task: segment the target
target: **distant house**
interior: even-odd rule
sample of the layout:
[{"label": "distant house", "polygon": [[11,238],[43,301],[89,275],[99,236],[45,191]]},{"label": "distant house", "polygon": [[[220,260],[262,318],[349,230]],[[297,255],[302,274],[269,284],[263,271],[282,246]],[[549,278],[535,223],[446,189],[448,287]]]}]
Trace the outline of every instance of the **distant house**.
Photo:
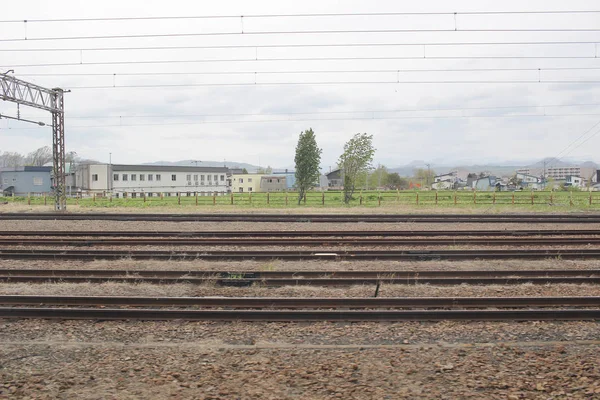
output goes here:
[{"label": "distant house", "polygon": [[542,188],[544,182],[543,182],[542,178],[522,172],[517,172],[516,174],[517,188],[523,189],[528,188],[526,189],[537,190]]},{"label": "distant house", "polygon": [[296,180],[295,173],[295,171],[290,171],[286,170],[282,172],[274,172],[271,174],[276,175],[282,175],[285,177],[286,185],[286,190],[290,190],[294,189]]},{"label": "distant house", "polygon": [[565,181],[565,186],[569,187],[582,187],[585,185],[585,181],[582,177],[571,175],[567,175]]},{"label": "distant house", "polygon": [[269,175],[260,177],[260,192],[282,192],[287,190],[286,182],[286,176],[276,175]]},{"label": "distant house", "polygon": [[434,177],[434,182],[431,186],[432,189],[437,190],[448,190],[457,189],[459,180],[455,171],[446,174],[438,175]]},{"label": "distant house", "polygon": [[51,191],[51,175],[52,167],[36,166],[23,166],[25,167],[4,168],[0,168],[0,194],[4,194],[9,195],[13,194],[20,195],[25,195],[29,193],[47,193]]},{"label": "distant house", "polygon": [[501,190],[502,184],[497,178],[496,176],[487,176],[479,178],[475,181],[474,188],[479,191],[490,191]]},{"label": "distant house", "polygon": [[326,175],[328,182],[328,188],[333,190],[337,189],[339,190],[343,189],[343,181],[342,172],[339,168],[332,171],[327,174]]}]

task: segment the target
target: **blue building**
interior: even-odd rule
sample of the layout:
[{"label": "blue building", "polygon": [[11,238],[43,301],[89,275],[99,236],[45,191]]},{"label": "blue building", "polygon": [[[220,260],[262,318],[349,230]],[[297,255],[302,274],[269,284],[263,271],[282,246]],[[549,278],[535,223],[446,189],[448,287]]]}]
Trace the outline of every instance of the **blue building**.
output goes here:
[{"label": "blue building", "polygon": [[272,175],[284,175],[286,178],[286,189],[289,190],[294,190],[295,188],[296,179],[295,175],[295,171],[290,171],[286,170],[282,172],[273,172]]},{"label": "blue building", "polygon": [[26,195],[29,193],[49,193],[51,190],[51,175],[52,167],[24,166],[25,167],[4,168],[0,168],[0,193],[20,195]]}]

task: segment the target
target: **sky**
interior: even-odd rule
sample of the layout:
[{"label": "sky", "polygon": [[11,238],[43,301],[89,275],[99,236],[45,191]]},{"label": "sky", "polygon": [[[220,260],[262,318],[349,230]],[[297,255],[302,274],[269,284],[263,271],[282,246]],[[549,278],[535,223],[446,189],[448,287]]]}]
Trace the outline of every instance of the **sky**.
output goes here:
[{"label": "sky", "polygon": [[[346,141],[357,133],[372,133],[376,150],[375,163],[392,167],[418,160],[434,164],[491,164],[508,160],[525,164],[550,156],[599,161],[600,84],[600,13],[540,14],[467,14],[484,11],[600,10],[596,1],[427,1],[415,2],[383,1],[231,1],[209,2],[177,1],[65,1],[55,2],[24,0],[5,8],[0,19],[0,74],[12,68],[15,77],[47,87],[72,90],[65,95],[66,150],[97,161],[129,164],[158,161],[197,160],[225,160],[291,168],[299,132],[312,127],[322,150],[322,168],[334,167]],[[1,118],[0,123],[0,151],[26,152],[51,143],[51,128]],[[20,117],[50,123],[49,113],[21,106]],[[184,17],[231,16],[226,18],[205,18],[92,21],[81,19],[137,17]],[[0,102],[0,114],[15,116],[18,108],[14,103]],[[442,15],[390,15],[390,13],[414,13],[437,12]],[[76,19],[72,21],[40,22],[35,19]],[[301,16],[297,14],[332,14],[336,16]],[[97,36],[128,36],[102,39]],[[559,45],[547,42],[578,42]]]}]

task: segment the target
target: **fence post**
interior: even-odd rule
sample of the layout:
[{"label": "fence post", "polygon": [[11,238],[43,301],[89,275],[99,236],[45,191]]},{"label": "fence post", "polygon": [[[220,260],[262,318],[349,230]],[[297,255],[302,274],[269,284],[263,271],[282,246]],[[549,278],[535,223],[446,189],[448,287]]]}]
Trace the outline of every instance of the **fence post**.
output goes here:
[{"label": "fence post", "polygon": [[475,191],[473,192],[474,194],[473,201],[475,205],[476,203],[476,193],[478,192]]},{"label": "fence post", "polygon": [[213,206],[216,206],[216,198],[217,194],[215,193],[213,193]]},{"label": "fence post", "polygon": [[271,204],[270,203],[270,194],[271,193],[267,192],[267,205]]},{"label": "fence post", "polygon": [[436,189],[435,196],[435,205],[439,204],[438,203],[438,193]]},{"label": "fence post", "polygon": [[416,205],[419,205],[419,194],[420,193],[416,192]]},{"label": "fence post", "polygon": [[145,204],[146,200],[146,192],[143,192],[143,201]]},{"label": "fence post", "polygon": [[286,191],[285,198],[285,204],[287,207],[288,203],[288,194]]},{"label": "fence post", "polygon": [[198,193],[196,190],[195,195],[195,205],[198,206]]},{"label": "fence post", "polygon": [[378,194],[378,205],[381,206],[381,196],[382,195]]},{"label": "fence post", "polygon": [[96,202],[96,195],[97,194],[93,193],[93,202]]},{"label": "fence post", "polygon": [[455,190],[454,195],[454,205],[458,204],[457,203],[457,193]]},{"label": "fence post", "polygon": [[324,207],[325,203],[325,192],[323,192],[322,195],[322,204]]},{"label": "fence post", "polygon": [[109,203],[112,203],[112,192],[109,196]]},{"label": "fence post", "polygon": [[494,190],[493,195],[493,204],[497,203],[496,202],[496,193]]},{"label": "fence post", "polygon": [[399,190],[397,187],[397,200],[398,204],[400,201],[400,197]]},{"label": "fence post", "polygon": [[592,203],[592,192],[590,192],[589,200],[589,204],[591,207]]},{"label": "fence post", "polygon": [[512,205],[516,204],[515,203],[515,193],[513,190],[512,195]]},{"label": "fence post", "polygon": [[304,196],[304,205],[306,205],[307,201],[307,193],[305,193]]},{"label": "fence post", "polygon": [[553,193],[551,190],[550,197],[550,203],[552,206],[553,202]]},{"label": "fence post", "polygon": [[362,205],[363,201],[362,193],[361,192],[359,199],[359,205]]},{"label": "fence post", "polygon": [[28,205],[31,205],[31,199],[30,195],[31,195],[28,191],[27,201],[28,199]]},{"label": "fence post", "polygon": [[[44,205],[47,205],[47,195],[48,194],[44,193]],[[590,195],[590,205],[591,203],[591,193]]]},{"label": "fence post", "polygon": [[234,205],[234,195],[232,191],[231,196],[231,205]]},{"label": "fence post", "polygon": [[531,196],[531,204],[534,205],[534,193],[532,189]]},{"label": "fence post", "polygon": [[572,191],[568,192],[570,193],[569,200],[570,198],[570,206],[573,206],[573,199],[572,195],[573,193]]},{"label": "fence post", "polygon": [[160,192],[160,200],[163,200],[164,198],[164,193],[162,192]]},{"label": "fence post", "polygon": [[178,200],[178,205],[182,204],[181,203],[181,192],[177,192]]},{"label": "fence post", "polygon": [[252,192],[250,192],[249,195],[249,202],[251,206],[252,204]]}]

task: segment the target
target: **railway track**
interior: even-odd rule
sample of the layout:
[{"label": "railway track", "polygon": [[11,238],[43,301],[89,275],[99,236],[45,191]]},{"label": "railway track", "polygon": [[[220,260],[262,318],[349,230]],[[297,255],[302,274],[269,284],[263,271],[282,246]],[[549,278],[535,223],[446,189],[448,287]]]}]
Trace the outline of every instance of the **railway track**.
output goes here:
[{"label": "railway track", "polygon": [[331,321],[359,322],[438,321],[450,320],[457,321],[521,321],[544,320],[600,320],[600,310],[596,309],[508,310],[324,310],[175,310],[153,309],[117,309],[95,308],[46,308],[0,307],[0,318],[11,318],[22,319],[27,318],[68,320],[73,319],[96,320],[177,320],[200,321],[273,321],[286,322]]},{"label": "railway track", "polygon": [[312,230],[300,231],[267,231],[263,230],[259,231],[0,231],[0,237],[23,236],[28,237],[32,236],[41,237],[88,237],[113,238],[118,237],[157,238],[261,238],[324,237],[328,238],[333,237],[341,238],[356,237],[429,237],[435,236],[484,237],[502,237],[559,236],[600,236],[600,229],[567,230],[561,229],[550,229],[546,230],[462,230],[400,231],[396,230],[360,231],[316,231]]},{"label": "railway track", "polygon": [[326,309],[331,308],[354,309],[396,308],[517,308],[540,307],[600,307],[600,297],[419,297],[321,298],[295,298],[241,297],[140,297],[110,296],[36,296],[0,295],[0,305],[39,306],[96,306],[141,307],[145,306],[162,307],[232,308],[239,309],[265,308],[276,309]]},{"label": "railway track", "polygon": [[344,251],[321,249],[317,251],[306,251],[298,250],[260,251],[238,250],[218,251],[214,250],[206,251],[126,250],[105,250],[19,249],[6,249],[0,249],[0,259],[65,260],[130,259],[183,260],[330,260],[465,260],[488,259],[546,259],[550,258],[573,259],[600,259],[600,249],[579,248],[573,249],[529,249],[459,250],[363,250]]},{"label": "railway track", "polygon": [[78,246],[83,247],[106,246],[231,246],[278,246],[282,247],[299,246],[330,246],[343,245],[366,246],[434,246],[469,245],[490,246],[516,246],[549,245],[571,246],[576,245],[600,245],[600,237],[586,238],[570,238],[454,238],[444,239],[400,239],[380,238],[374,239],[352,238],[291,239],[277,238],[262,238],[248,239],[244,238],[212,239],[201,238],[193,239],[139,239],[131,238],[109,239],[78,239],[72,238],[56,239],[38,238],[34,239],[24,238],[0,238],[0,245],[9,246]]},{"label": "railway track", "polygon": [[289,271],[285,272],[267,271],[241,272],[209,271],[130,271],[108,270],[41,270],[37,269],[17,270],[0,270],[0,282],[21,283],[46,283],[50,282],[73,283],[103,283],[107,282],[169,284],[213,284],[223,286],[249,286],[253,285],[270,286],[287,286],[294,285],[317,286],[342,286],[392,284],[413,285],[417,284],[448,285],[468,284],[473,285],[511,285],[528,283],[535,284],[600,284],[600,270],[556,270],[500,271],[319,271]]},{"label": "railway track", "polygon": [[600,223],[600,214],[468,214],[254,214],[234,213],[188,214],[135,214],[83,213],[79,214],[59,213],[0,213],[0,220],[103,220],[126,221],[173,221],[177,222],[196,221],[216,222],[220,221],[279,222],[300,222],[323,223],[332,222],[336,223],[349,222],[398,223],[403,222],[426,223],[451,223],[474,222],[497,223],[501,222],[520,223]]}]

